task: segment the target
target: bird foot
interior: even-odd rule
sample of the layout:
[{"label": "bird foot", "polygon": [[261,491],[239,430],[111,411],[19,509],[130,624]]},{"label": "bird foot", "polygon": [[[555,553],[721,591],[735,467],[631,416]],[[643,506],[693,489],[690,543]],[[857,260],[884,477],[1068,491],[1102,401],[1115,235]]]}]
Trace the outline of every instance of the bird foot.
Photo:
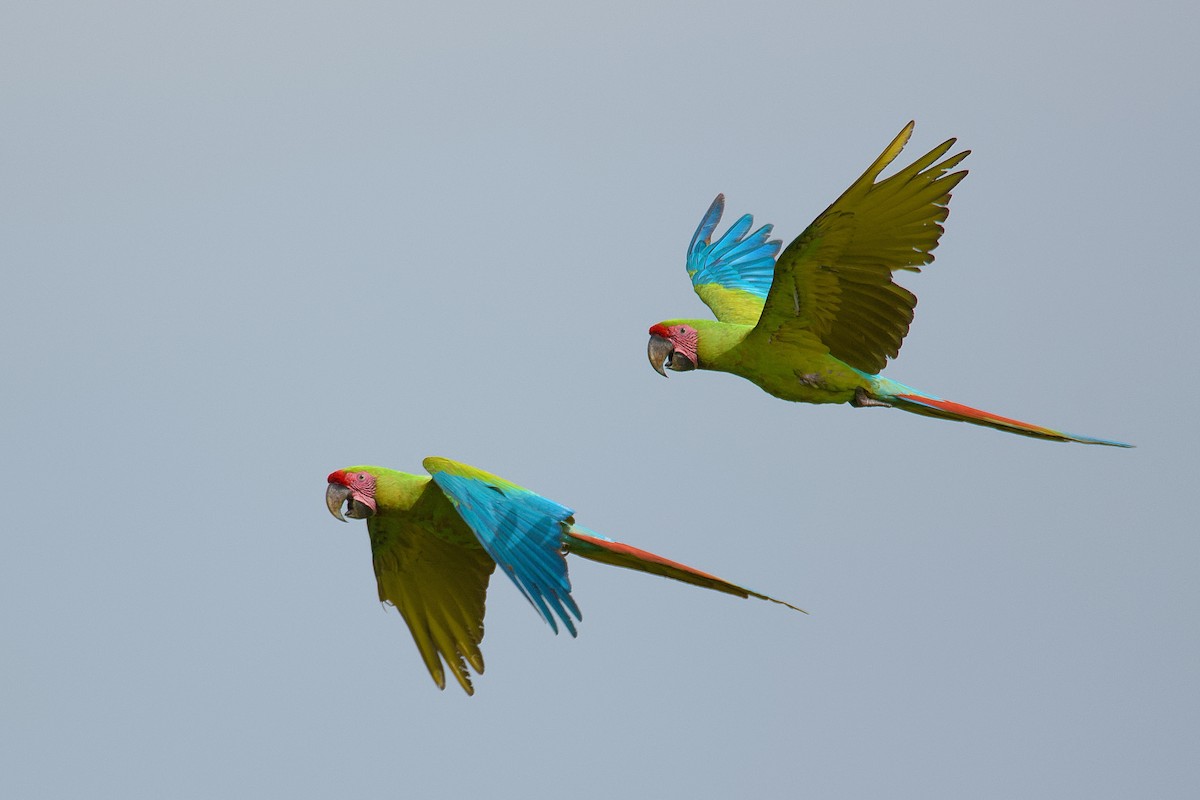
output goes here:
[{"label": "bird foot", "polygon": [[891,407],[891,405],[870,395],[863,387],[856,388],[854,398],[849,402],[852,406],[857,408],[868,407]]}]

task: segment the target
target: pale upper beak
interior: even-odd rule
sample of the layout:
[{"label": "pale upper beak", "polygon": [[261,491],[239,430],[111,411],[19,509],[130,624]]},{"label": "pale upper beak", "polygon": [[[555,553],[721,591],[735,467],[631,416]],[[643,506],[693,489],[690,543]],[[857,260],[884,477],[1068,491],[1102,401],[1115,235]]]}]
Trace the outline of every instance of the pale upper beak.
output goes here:
[{"label": "pale upper beak", "polygon": [[674,353],[674,346],[669,340],[656,334],[652,334],[648,343],[648,357],[652,366],[661,376],[668,377],[663,365],[671,360]]}]

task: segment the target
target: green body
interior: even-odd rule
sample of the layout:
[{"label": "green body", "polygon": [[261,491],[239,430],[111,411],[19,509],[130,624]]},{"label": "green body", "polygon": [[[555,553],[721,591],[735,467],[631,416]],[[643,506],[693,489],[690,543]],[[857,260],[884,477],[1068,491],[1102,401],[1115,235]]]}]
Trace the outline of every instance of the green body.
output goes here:
[{"label": "green body", "polygon": [[776,397],[795,402],[818,403],[846,403],[854,399],[856,390],[872,390],[872,379],[829,354],[828,349],[814,334],[805,330],[792,331],[772,337],[751,325],[728,323],[712,320],[693,319],[667,321],[667,325],[687,324],[698,331],[698,368],[730,373],[749,380]]},{"label": "green body", "polygon": [[428,476],[422,476],[374,466],[348,467],[346,471],[368,471],[376,476],[376,501],[379,509],[372,519],[372,544],[375,545],[376,529],[382,537],[399,536],[402,531],[421,532],[461,547],[483,550],[470,528],[457,513],[452,503]]},{"label": "green body", "polygon": [[379,600],[394,605],[406,621],[429,672],[440,687],[445,687],[444,662],[466,692],[474,693],[464,661],[480,674],[485,670],[481,648],[486,592],[495,564],[451,502],[430,477],[414,475],[380,467],[362,466],[350,468],[346,472],[367,471],[376,477],[375,501],[378,509],[367,521]]}]

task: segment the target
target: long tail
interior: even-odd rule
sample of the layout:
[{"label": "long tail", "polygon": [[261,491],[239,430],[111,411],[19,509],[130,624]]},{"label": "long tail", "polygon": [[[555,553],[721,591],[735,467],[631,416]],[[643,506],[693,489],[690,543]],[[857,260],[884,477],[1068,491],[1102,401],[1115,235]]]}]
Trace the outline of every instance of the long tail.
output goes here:
[{"label": "long tail", "polygon": [[1129,448],[1134,446],[1122,442],[1073,434],[1001,416],[920,392],[891,380],[874,376],[874,396],[886,403],[906,411],[936,418],[967,422],[1021,435],[1048,440]]},{"label": "long tail", "polygon": [[661,576],[745,598],[753,597],[781,604],[803,613],[807,612],[791,604],[731,583],[715,576],[634,547],[608,539],[582,526],[574,525],[566,533],[566,545],[570,553],[595,561]]}]

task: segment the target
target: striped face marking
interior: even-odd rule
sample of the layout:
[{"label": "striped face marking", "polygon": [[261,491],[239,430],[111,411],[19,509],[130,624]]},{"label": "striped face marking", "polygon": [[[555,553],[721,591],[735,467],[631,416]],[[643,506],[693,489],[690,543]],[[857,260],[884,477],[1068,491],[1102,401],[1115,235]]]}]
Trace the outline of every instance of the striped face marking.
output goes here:
[{"label": "striped face marking", "polygon": [[378,512],[375,498],[376,486],[376,477],[369,472],[338,470],[329,475],[327,480],[331,488],[327,492],[327,503],[334,516],[340,516],[335,510],[345,503],[347,515],[353,518],[367,518]]},{"label": "striped face marking", "polygon": [[688,371],[696,369],[699,365],[698,352],[698,332],[691,326],[684,324],[668,325],[660,322],[648,329],[651,336],[648,352],[652,365],[656,370],[665,375],[664,366],[674,371]]}]

